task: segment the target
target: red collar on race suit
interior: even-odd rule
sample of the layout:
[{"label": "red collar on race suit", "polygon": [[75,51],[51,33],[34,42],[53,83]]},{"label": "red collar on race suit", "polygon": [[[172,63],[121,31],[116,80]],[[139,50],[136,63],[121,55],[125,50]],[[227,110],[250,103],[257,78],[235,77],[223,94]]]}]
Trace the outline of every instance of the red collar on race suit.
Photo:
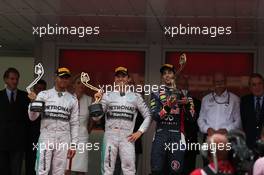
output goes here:
[{"label": "red collar on race suit", "polygon": [[[219,160],[218,163],[218,169],[219,173],[224,174],[234,174],[235,171],[234,168],[230,162],[231,161],[227,161]],[[208,166],[211,170],[215,170],[215,166],[213,162],[208,165]]]}]

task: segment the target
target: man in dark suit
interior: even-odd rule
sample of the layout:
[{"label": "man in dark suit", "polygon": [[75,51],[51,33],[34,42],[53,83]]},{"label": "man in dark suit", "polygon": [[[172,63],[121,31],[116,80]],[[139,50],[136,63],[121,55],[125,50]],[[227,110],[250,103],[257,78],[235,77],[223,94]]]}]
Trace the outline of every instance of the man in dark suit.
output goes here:
[{"label": "man in dark suit", "polygon": [[249,81],[249,86],[251,93],[251,94],[242,97],[241,100],[240,110],[241,112],[241,118],[244,131],[246,135],[246,141],[249,148],[253,149],[255,146],[257,140],[260,139],[260,134],[264,124],[264,80],[262,76],[259,74],[255,73],[250,76]]},{"label": "man in dark suit", "polygon": [[10,68],[5,71],[3,78],[6,85],[6,88],[0,91],[0,152],[0,173],[4,175],[21,175],[21,171],[23,156],[25,150],[26,142],[26,132],[29,122],[27,111],[29,102],[26,92],[17,89],[19,78],[19,72],[14,68]]}]

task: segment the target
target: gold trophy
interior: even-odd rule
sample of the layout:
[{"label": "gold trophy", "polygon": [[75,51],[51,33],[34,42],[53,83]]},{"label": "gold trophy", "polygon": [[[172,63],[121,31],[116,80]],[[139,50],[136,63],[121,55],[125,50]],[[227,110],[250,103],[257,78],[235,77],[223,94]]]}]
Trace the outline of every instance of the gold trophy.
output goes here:
[{"label": "gold trophy", "polygon": [[[102,98],[97,98],[93,104],[88,107],[90,115],[90,116],[95,117],[101,116],[103,113],[102,103],[101,105],[99,102],[101,99]],[[90,78],[88,74],[89,73],[82,72],[81,75],[81,81],[84,85],[92,90],[93,90],[97,92],[101,91],[100,89],[95,87],[87,82],[91,81],[90,80]]]},{"label": "gold trophy", "polygon": [[[176,83],[177,75],[178,77],[181,71],[182,71],[185,66],[187,62],[187,58],[185,53],[182,53],[179,58],[179,64],[180,66],[176,73],[175,79],[173,80],[171,81],[173,81],[172,85],[174,90],[176,90]],[[192,98],[187,96],[187,94],[182,94],[188,99],[186,99],[187,101],[183,102],[185,101],[181,100],[177,101],[181,104],[185,104],[184,103],[186,104],[188,109],[190,110],[193,115],[194,111],[194,105],[193,100]]]},{"label": "gold trophy", "polygon": [[179,60],[179,64],[180,66],[176,73],[175,74],[175,79],[172,80],[172,86],[175,91],[176,89],[176,80],[178,76],[185,66],[187,62],[187,58],[185,53],[182,53],[180,56]]},{"label": "gold trophy", "polygon": [[[44,73],[44,69],[41,63],[37,63],[39,64],[35,65],[35,69],[34,72],[37,76],[34,80],[30,85],[26,87],[27,92],[30,93],[33,86],[43,77]],[[37,100],[30,102],[30,111],[37,112],[43,112],[45,108],[45,103],[42,101],[35,101]]]},{"label": "gold trophy", "polygon": [[[176,78],[172,79],[172,83],[173,93],[175,94],[179,94],[179,93],[181,94],[177,88],[176,84],[177,80],[177,76],[178,77],[185,66],[187,62],[187,58],[185,53],[182,53],[179,58],[179,63],[180,67],[178,68],[176,74],[175,72],[175,77]],[[187,94],[183,94],[185,98],[186,97],[187,98],[187,103],[190,103],[192,107],[194,106],[192,100],[192,99],[187,97]],[[184,100],[177,100],[178,105],[179,104],[183,104],[186,103],[186,101]],[[171,101],[174,102],[176,102],[176,97],[173,97],[173,95]]]}]

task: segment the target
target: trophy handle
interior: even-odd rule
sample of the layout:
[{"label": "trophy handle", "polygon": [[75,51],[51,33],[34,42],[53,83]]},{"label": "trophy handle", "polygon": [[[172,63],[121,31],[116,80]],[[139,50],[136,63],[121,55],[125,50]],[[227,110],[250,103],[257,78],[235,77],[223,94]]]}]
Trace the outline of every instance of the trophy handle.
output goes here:
[{"label": "trophy handle", "polygon": [[176,75],[174,79],[172,81],[172,88],[175,89],[176,89],[176,80],[177,76],[178,76],[185,66],[187,62],[187,58],[185,53],[182,53],[179,58],[179,63],[180,67],[179,68],[175,74]]},{"label": "trophy handle", "polygon": [[[87,87],[95,91],[99,92],[102,90],[88,83],[90,81],[90,77],[89,77],[88,73],[82,72],[81,75],[81,82]],[[100,98],[96,98],[95,101],[97,103],[102,99]]]},{"label": "trophy handle", "polygon": [[44,69],[41,63],[37,63],[39,64],[35,65],[34,72],[37,76],[34,80],[30,85],[26,87],[27,92],[29,93],[31,92],[31,88],[43,77],[44,73]]},{"label": "trophy handle", "polygon": [[182,53],[179,58],[179,62],[180,68],[177,70],[176,75],[177,75],[182,71],[185,66],[187,62],[187,58],[185,53]]}]

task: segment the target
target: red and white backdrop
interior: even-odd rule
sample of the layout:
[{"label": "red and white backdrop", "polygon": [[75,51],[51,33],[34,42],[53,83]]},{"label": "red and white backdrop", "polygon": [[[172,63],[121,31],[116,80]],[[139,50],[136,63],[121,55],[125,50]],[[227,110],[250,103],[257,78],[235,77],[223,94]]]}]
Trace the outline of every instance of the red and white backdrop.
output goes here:
[{"label": "red and white backdrop", "polygon": [[[119,66],[123,66],[128,68],[129,73],[135,84],[144,84],[145,64],[145,51],[117,51],[95,50],[60,50],[59,65],[67,67],[75,74],[81,73],[83,71],[88,73],[90,77],[90,84],[91,84],[97,87],[109,84],[113,84],[114,78],[114,69]],[[89,94],[95,93],[88,90]]]},{"label": "red and white backdrop", "polygon": [[[207,92],[212,90],[213,80],[212,75],[217,72],[223,72],[227,77],[227,85],[229,89],[233,92],[238,95],[243,95],[249,92],[247,87],[248,83],[248,76],[253,72],[254,64],[253,54],[249,53],[215,53],[206,52],[208,53],[196,52],[191,52],[187,54],[187,63],[184,69],[181,74],[187,78],[188,80],[190,90],[195,97],[202,98]],[[166,52],[166,62],[174,65],[179,68],[179,60],[180,52]]]},{"label": "red and white backdrop", "polygon": [[[187,52],[187,63],[182,73],[182,74],[188,78],[190,90],[191,90],[194,96],[200,98],[212,89],[212,75],[216,72],[224,72],[227,76],[227,83],[230,90],[238,95],[242,95],[248,92],[247,86],[248,80],[248,76],[253,72],[254,62],[252,53],[227,53],[205,52]],[[119,51],[97,50],[60,50],[59,65],[69,67],[74,74],[79,73],[83,71],[89,73],[91,80],[91,84],[96,86],[109,84],[113,83],[114,68],[120,66],[124,66],[128,68],[131,76],[136,84],[144,84],[145,66],[145,51]],[[178,67],[178,63],[180,52],[166,52],[166,63],[170,63]],[[92,95],[95,92],[89,91],[87,92]]]}]

